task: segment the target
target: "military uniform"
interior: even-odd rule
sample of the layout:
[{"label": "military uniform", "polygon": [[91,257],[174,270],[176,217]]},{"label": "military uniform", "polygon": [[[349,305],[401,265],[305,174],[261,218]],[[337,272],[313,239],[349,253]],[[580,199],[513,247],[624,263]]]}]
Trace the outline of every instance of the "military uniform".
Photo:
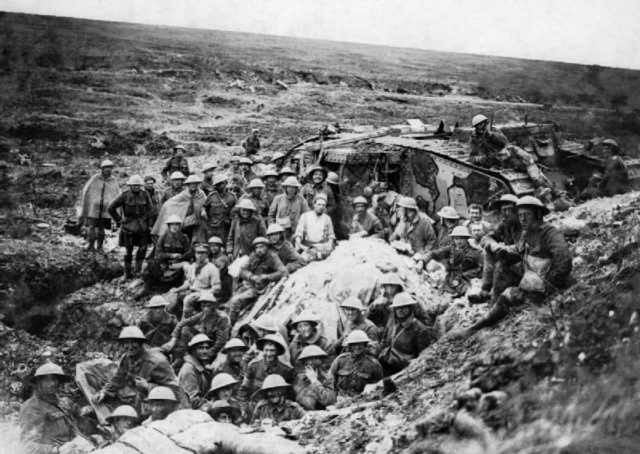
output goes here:
[{"label": "military uniform", "polygon": [[413,253],[423,253],[434,248],[436,241],[436,234],[434,230],[430,219],[425,214],[418,212],[412,221],[404,219],[400,221],[390,238],[390,241],[400,240],[410,243]]},{"label": "military uniform", "polygon": [[166,179],[168,175],[170,175],[175,172],[180,172],[187,177],[190,173],[190,171],[187,159],[184,157],[173,156],[167,160],[160,174]]},{"label": "military uniform", "polygon": [[287,218],[291,227],[291,231],[295,232],[299,220],[301,215],[309,210],[307,202],[303,196],[297,193],[292,199],[288,198],[286,194],[280,194],[276,196],[271,204],[268,215],[269,224],[277,223],[281,225],[284,222],[279,220]]},{"label": "military uniform", "polygon": [[230,375],[240,383],[242,383],[244,379],[247,365],[243,360],[238,364],[233,364],[229,362],[228,357],[225,361],[212,371],[212,378],[221,373],[226,373]]},{"label": "military uniform", "polygon": [[519,222],[516,218],[512,220],[504,220],[498,225],[494,231],[484,236],[481,243],[485,249],[483,264],[482,281],[482,290],[489,291],[493,289],[494,298],[500,295],[506,288],[517,284],[521,276],[521,272],[498,259],[495,253],[491,252],[486,246],[493,244],[502,243],[506,245],[513,245],[519,239],[522,230]]},{"label": "military uniform", "polygon": [[603,177],[598,188],[607,196],[612,196],[616,194],[621,194],[631,190],[629,175],[627,168],[621,157],[617,155],[613,155],[606,160],[604,165],[605,169]]},{"label": "military uniform", "polygon": [[271,247],[278,256],[290,274],[296,271],[307,264],[306,260],[299,254],[295,250],[293,246],[287,239],[275,245],[272,244]]},{"label": "military uniform", "polygon": [[489,167],[500,166],[500,162],[496,154],[508,144],[508,140],[502,132],[492,129],[479,135],[473,132],[470,138],[470,154],[469,161],[473,164],[484,167]]},{"label": "military uniform", "polygon": [[184,363],[179,371],[178,378],[181,387],[187,396],[192,409],[200,409],[208,402],[205,398],[210,386],[212,375],[197,358],[189,354],[184,357]]},{"label": "military uniform", "polygon": [[353,396],[360,394],[364,390],[365,385],[377,382],[384,377],[382,367],[378,360],[370,355],[365,354],[355,359],[350,352],[345,352],[338,356],[331,365],[330,372],[334,376],[336,390],[341,393]]},{"label": "military uniform", "polygon": [[[257,217],[262,218],[267,218],[268,213],[269,209],[269,205],[267,201],[262,194],[260,196],[256,197],[249,193],[244,195],[240,198],[238,202],[245,199],[251,201],[255,209],[255,213]],[[237,206],[234,211],[238,210]]]},{"label": "military uniform", "polygon": [[168,200],[184,191],[184,187],[179,187],[181,188],[175,189],[172,185],[164,190],[160,199],[160,205],[162,205]]},{"label": "military uniform", "polygon": [[464,247],[458,248],[453,241],[450,245],[432,252],[430,255],[434,260],[446,260],[445,263],[448,274],[445,284],[445,289],[456,294],[464,294],[470,285],[470,280],[481,276],[483,263],[482,252],[474,248],[466,241]]},{"label": "military uniform", "polygon": [[267,214],[264,216],[268,216],[268,212],[270,208],[272,203],[276,196],[283,194],[283,189],[278,186],[277,183],[274,187],[270,187],[267,183],[267,185],[263,191],[263,198],[267,205]]},{"label": "military uniform", "polygon": [[321,369],[317,371],[319,383],[312,384],[309,380],[304,372],[298,374],[294,382],[293,387],[296,397],[296,401],[306,410],[324,410],[327,406],[335,404],[336,400],[334,389],[334,377],[327,371]]},{"label": "military uniform", "polygon": [[342,349],[343,342],[352,331],[357,330],[363,331],[367,335],[371,342],[367,350],[367,352],[373,355],[377,352],[378,345],[380,340],[381,331],[374,322],[365,317],[361,316],[358,322],[354,323],[348,321],[341,335],[335,344],[335,351],[341,351]]},{"label": "military uniform", "polygon": [[162,312],[162,318],[158,321],[152,321],[150,313],[144,314],[138,325],[148,340],[151,347],[160,347],[171,339],[171,335],[177,324],[177,320],[175,316],[166,312]]},{"label": "military uniform", "polygon": [[325,180],[319,185],[312,183],[306,183],[301,189],[300,193],[305,199],[307,203],[308,207],[313,207],[315,197],[320,193],[324,193],[327,197],[327,201],[326,205],[328,214],[333,210],[336,205],[335,199],[333,191]]},{"label": "military uniform", "polygon": [[315,345],[319,347],[323,350],[327,350],[328,342],[326,337],[322,336],[319,330],[316,329],[315,334],[309,339],[305,340],[299,335],[301,334],[296,334],[289,346],[290,356],[292,364],[294,364],[298,370],[302,369],[303,367],[302,363],[297,363],[297,359],[300,354],[304,348],[311,345]]},{"label": "military uniform", "polygon": [[253,422],[259,422],[264,419],[268,419],[272,420],[274,424],[302,418],[305,414],[305,410],[296,403],[286,399],[284,401],[281,406],[273,406],[268,400],[264,399],[258,402],[253,412]]},{"label": "military uniform", "polygon": [[20,409],[19,423],[20,425],[20,438],[23,450],[25,454],[48,454],[53,453],[54,449],[70,441],[74,438],[74,432],[67,415],[59,406],[57,399],[50,402],[34,394],[33,396],[23,403]]},{"label": "military uniform", "polygon": [[[161,282],[168,285],[178,282],[183,278],[183,273],[181,269],[175,269],[165,277],[165,273],[170,270],[170,265],[182,262],[188,262],[191,254],[191,245],[188,236],[180,231],[176,233],[172,233],[168,229],[158,240],[152,257],[147,260],[147,269],[143,276],[146,285],[149,286],[154,283]],[[181,254],[176,258],[171,257],[172,254]]]},{"label": "military uniform", "polygon": [[250,255],[253,248],[253,240],[258,237],[262,237],[266,235],[266,228],[263,220],[252,214],[249,218],[244,219],[239,216],[233,219],[227,238],[226,250],[228,254],[231,254],[233,259],[243,255]]},{"label": "military uniform", "polygon": [[[387,326],[389,320],[394,318],[395,314],[391,308],[392,300],[384,296],[379,296],[368,308],[366,314],[366,318],[374,322],[377,327],[383,329]],[[431,314],[426,311],[422,304],[418,302],[414,307],[414,317],[426,325],[431,325],[435,320],[435,314]]]},{"label": "military uniform", "polygon": [[248,155],[253,155],[259,152],[261,146],[260,142],[259,137],[255,136],[252,134],[245,138],[241,145]]},{"label": "military uniform", "polygon": [[413,315],[402,322],[394,318],[389,321],[383,335],[381,343],[381,351],[378,358],[380,362],[387,371],[394,373],[402,369],[408,365],[410,360],[416,358],[420,353],[423,350],[435,340],[435,336],[432,329],[419,321]]},{"label": "military uniform", "polygon": [[276,359],[275,363],[269,365],[264,358],[258,357],[249,363],[247,367],[244,379],[239,389],[239,395],[242,400],[249,400],[262,386],[263,381],[268,375],[275,374],[281,375],[287,383],[292,383],[296,375],[294,369],[284,364],[280,359]]},{"label": "military uniform", "polygon": [[451,246],[453,242],[451,237],[451,233],[455,225],[451,227],[447,227],[444,223],[440,222],[435,230],[436,234],[436,238],[434,243],[432,247],[433,250],[436,250]]},{"label": "military uniform", "polygon": [[206,228],[208,237],[217,236],[226,242],[231,222],[231,213],[238,200],[235,194],[229,191],[225,191],[222,195],[215,190],[209,193],[203,206],[207,215]]},{"label": "military uniform", "polygon": [[359,234],[362,236],[366,236],[384,238],[384,227],[378,218],[369,211],[365,211],[362,216],[354,215],[350,227],[349,234]]},{"label": "military uniform", "polygon": [[202,311],[188,318],[181,320],[176,326],[171,336],[180,340],[180,345],[186,346],[188,342],[194,335],[199,333],[206,334],[209,338],[213,340],[214,344],[211,350],[213,358],[222,350],[229,338],[231,328],[228,316],[223,312],[218,309],[213,312],[208,314]]}]

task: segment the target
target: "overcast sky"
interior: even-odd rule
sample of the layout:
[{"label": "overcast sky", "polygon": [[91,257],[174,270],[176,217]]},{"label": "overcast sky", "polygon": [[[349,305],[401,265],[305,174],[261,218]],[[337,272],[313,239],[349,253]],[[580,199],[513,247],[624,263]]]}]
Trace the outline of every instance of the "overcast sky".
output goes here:
[{"label": "overcast sky", "polygon": [[0,10],[107,20],[251,32],[428,49],[570,62],[640,69],[640,0],[323,0],[0,0]]}]

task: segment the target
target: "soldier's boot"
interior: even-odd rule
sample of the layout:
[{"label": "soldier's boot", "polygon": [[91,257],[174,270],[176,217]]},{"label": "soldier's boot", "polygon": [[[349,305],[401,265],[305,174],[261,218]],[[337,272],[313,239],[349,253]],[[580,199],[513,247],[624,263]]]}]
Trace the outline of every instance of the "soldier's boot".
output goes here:
[{"label": "soldier's boot", "polygon": [[134,273],[136,277],[140,275],[142,268],[146,255],[146,247],[139,247],[136,252],[135,259],[135,264]]},{"label": "soldier's boot", "polygon": [[139,276],[142,268],[142,261],[136,258],[135,263],[134,270],[134,274],[136,277]]},{"label": "soldier's boot", "polygon": [[96,250],[101,253],[104,252],[103,247],[105,236],[104,231],[99,231],[97,237],[97,245]]},{"label": "soldier's boot", "polygon": [[129,280],[133,278],[133,274],[132,265],[133,258],[125,256],[124,261],[124,274],[123,279],[125,280]]},{"label": "soldier's boot", "polygon": [[88,245],[86,250],[91,252],[95,251],[96,236],[94,228],[90,228],[87,233],[87,237]]},{"label": "soldier's boot", "polygon": [[134,297],[134,300],[138,301],[151,294],[151,288],[149,283],[146,279],[143,283],[143,288],[136,293]]},{"label": "soldier's boot", "polygon": [[482,318],[472,325],[471,330],[476,331],[484,328],[489,327],[494,325],[504,318],[509,312],[509,301],[507,297],[501,294],[496,301],[491,307],[487,313]]}]

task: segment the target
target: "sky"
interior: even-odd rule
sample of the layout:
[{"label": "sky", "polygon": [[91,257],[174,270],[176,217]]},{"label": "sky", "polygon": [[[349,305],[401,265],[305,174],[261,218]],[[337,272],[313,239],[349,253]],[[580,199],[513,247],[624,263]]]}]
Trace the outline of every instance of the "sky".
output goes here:
[{"label": "sky", "polygon": [[640,69],[640,0],[369,0],[0,0],[0,10],[7,11],[128,22],[259,33],[426,49],[567,62]]}]

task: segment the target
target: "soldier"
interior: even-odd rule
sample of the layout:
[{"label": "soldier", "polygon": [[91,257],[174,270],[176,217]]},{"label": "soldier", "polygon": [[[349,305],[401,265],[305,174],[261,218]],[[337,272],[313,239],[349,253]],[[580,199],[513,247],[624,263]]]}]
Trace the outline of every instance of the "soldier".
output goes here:
[{"label": "soldier", "polygon": [[[233,411],[232,422],[238,424],[251,418],[247,411],[247,405],[237,399],[237,385],[239,381],[227,373],[222,372],[214,376],[211,382],[210,391],[206,394],[209,400],[214,402],[225,401],[236,410]],[[213,405],[208,405],[207,410],[212,416]]]},{"label": "soldier", "polygon": [[230,325],[228,316],[222,311],[219,310],[219,301],[209,292],[200,294],[199,301],[202,307],[201,311],[190,317],[184,318],[178,322],[172,334],[171,340],[161,347],[165,352],[171,352],[177,346],[174,356],[173,367],[179,367],[182,363],[181,357],[189,340],[198,333],[206,334],[210,339],[214,339],[213,345],[209,354],[211,358],[215,358],[229,339],[230,333]]},{"label": "soldier", "polygon": [[263,198],[267,206],[267,215],[272,203],[276,196],[282,194],[283,191],[279,184],[278,179],[278,174],[275,170],[271,169],[266,169],[262,174],[262,179],[265,184],[265,187],[263,193]]},{"label": "soldier", "polygon": [[[301,215],[309,210],[306,200],[299,192],[300,184],[295,177],[291,176],[285,179],[282,183],[284,193],[276,196],[271,204],[268,215],[268,220],[270,224],[277,224],[282,225],[287,221],[294,233]],[[290,235],[287,239],[291,239]]]},{"label": "soldier", "polygon": [[248,364],[244,379],[239,389],[239,396],[241,400],[247,401],[261,386],[266,377],[271,374],[277,374],[282,376],[288,383],[292,383],[295,378],[295,374],[294,369],[281,361],[278,357],[285,353],[287,348],[286,344],[280,335],[269,334],[258,340],[257,346],[262,352],[262,356],[255,359]]},{"label": "soldier", "polygon": [[583,202],[591,199],[603,197],[604,193],[600,188],[600,184],[602,180],[603,175],[599,173],[594,173],[589,179],[588,186],[582,190],[576,198],[576,202]]},{"label": "soldier", "polygon": [[627,168],[621,157],[621,151],[616,141],[612,139],[605,139],[602,143],[603,149],[607,156],[604,165],[605,168],[603,177],[599,185],[599,189],[607,196],[612,196],[616,194],[621,194],[631,190],[629,175]]},{"label": "soldier", "polygon": [[461,224],[468,228],[470,234],[473,236],[472,230],[473,226],[479,225],[483,236],[491,231],[493,227],[490,222],[486,221],[483,217],[483,210],[482,205],[474,203],[474,204],[469,205],[468,212],[469,210],[469,219],[466,220]]},{"label": "soldier", "polygon": [[512,307],[516,307],[526,301],[537,304],[567,285],[572,266],[571,253],[562,233],[542,219],[549,211],[538,198],[524,195],[516,204],[519,221],[522,227],[522,232],[516,244],[510,246],[496,245],[493,250],[506,263],[511,265],[520,264],[523,274],[519,282],[507,288],[498,296],[486,315],[472,325],[469,329],[451,332],[448,337],[453,339],[468,337],[480,329],[494,325],[505,317]]},{"label": "soldier", "polygon": [[478,114],[472,118],[472,125],[474,129],[470,138],[470,155],[469,162],[476,165],[489,168],[499,166],[500,162],[497,153],[504,148],[508,144],[508,140],[504,134],[494,129],[489,126],[489,120],[485,115]]},{"label": "soldier", "polygon": [[381,351],[378,358],[387,375],[395,373],[403,369],[409,364],[410,360],[415,358],[429,345],[436,339],[432,330],[414,317],[414,308],[417,303],[407,293],[401,293],[395,296],[391,307],[394,312],[394,317],[389,320],[382,336]]},{"label": "soldier", "polygon": [[347,323],[334,346],[334,351],[341,352],[344,343],[349,334],[356,330],[362,331],[367,335],[370,340],[369,349],[369,353],[373,355],[377,350],[379,344],[381,331],[372,321],[364,317],[364,307],[358,297],[352,296],[345,299],[340,305],[344,312],[347,319]]},{"label": "soldier", "polygon": [[470,285],[471,279],[481,277],[483,260],[481,251],[472,248],[468,241],[471,236],[465,226],[457,226],[451,231],[452,244],[428,253],[425,259],[425,264],[430,260],[445,260],[447,272],[447,277],[444,286],[445,291],[452,293],[456,296],[461,296],[465,294]]},{"label": "soldier", "polygon": [[190,174],[188,162],[184,156],[186,150],[183,145],[178,145],[173,148],[173,156],[166,161],[164,166],[161,172],[162,177],[165,179],[174,172],[180,172],[186,176]]},{"label": "soldier", "polygon": [[248,157],[241,157],[239,161],[239,170],[241,178],[240,183],[241,181],[241,188],[244,190],[247,184],[258,176],[253,172],[252,168],[253,164],[253,160]]},{"label": "soldier", "polygon": [[348,221],[347,211],[344,202],[340,185],[340,176],[335,172],[328,172],[326,182],[328,186],[334,194],[335,206],[331,211],[327,210],[328,213],[332,221],[337,240],[344,240],[349,239],[349,234],[351,226]]},{"label": "soldier", "polygon": [[452,242],[451,233],[458,224],[460,219],[460,217],[455,208],[448,206],[444,206],[437,214],[441,220],[437,224],[436,229],[436,240],[432,249],[435,250],[450,246]]},{"label": "soldier", "polygon": [[202,409],[207,403],[205,396],[209,389],[212,375],[207,366],[213,358],[211,354],[211,350],[213,343],[209,337],[205,334],[200,333],[192,337],[187,346],[187,353],[184,358],[184,363],[179,372],[178,377],[182,390],[186,393],[189,403],[193,409]]},{"label": "soldier", "polygon": [[408,243],[411,247],[413,254],[423,254],[434,248],[436,240],[436,234],[433,228],[431,219],[425,214],[418,211],[418,207],[415,199],[408,197],[403,197],[397,204],[404,209],[404,215],[401,221],[399,222],[389,240],[394,241],[399,240]]},{"label": "soldier", "polygon": [[287,399],[286,395],[291,387],[284,379],[283,377],[277,374],[271,374],[266,377],[260,390],[256,393],[256,397],[260,399],[253,412],[253,423],[260,423],[268,419],[273,424],[277,424],[288,421],[300,419],[305,415],[305,411],[298,404]]},{"label": "soldier", "polygon": [[[396,273],[388,273],[383,275],[379,285],[382,287],[382,295],[375,300],[369,307],[367,311],[367,318],[374,322],[378,328],[384,329],[390,319],[394,317],[394,313],[391,306],[396,295],[404,291],[404,283]],[[419,302],[414,308],[414,316],[423,323],[429,325],[434,322],[434,315],[428,313]]]},{"label": "soldier", "polygon": [[213,376],[222,373],[227,373],[240,383],[244,380],[246,364],[243,360],[243,356],[250,348],[241,340],[237,338],[231,338],[225,345],[221,352],[226,355],[225,361],[213,370]]},{"label": "soldier", "polygon": [[324,410],[330,405],[335,404],[336,400],[333,376],[323,366],[329,355],[321,348],[316,345],[309,345],[303,349],[298,358],[304,367],[303,371],[298,373],[293,386],[296,397],[296,401],[306,410]]},{"label": "soldier", "polygon": [[111,443],[117,441],[120,436],[137,425],[139,420],[139,416],[134,408],[128,405],[120,405],[109,416],[105,418],[106,422],[112,426],[111,435]]},{"label": "soldier", "polygon": [[213,186],[214,190],[209,193],[202,209],[201,217],[206,220],[206,229],[208,237],[216,236],[226,241],[231,223],[231,213],[237,202],[237,197],[231,192],[227,190],[228,177],[224,175],[217,175],[213,180]]},{"label": "soldier", "polygon": [[239,164],[240,157],[236,154],[234,154],[230,159],[231,168],[231,172],[233,175],[238,174],[240,173],[240,169]]},{"label": "soldier", "polygon": [[259,129],[253,129],[250,135],[245,138],[242,142],[241,145],[244,150],[248,156],[256,155],[260,150],[261,146],[259,138]]},{"label": "soldier", "polygon": [[311,345],[315,345],[323,349],[328,348],[328,342],[325,336],[322,335],[320,328],[320,317],[315,313],[309,310],[304,310],[293,319],[291,324],[296,333],[289,346],[292,364],[299,370],[302,369],[302,364],[297,361],[298,357],[304,348]]},{"label": "soldier", "polygon": [[[160,386],[169,387],[177,394],[179,387],[179,382],[165,356],[157,350],[146,347],[148,341],[137,326],[127,326],[122,329],[118,339],[124,351],[122,355],[117,362],[117,370],[100,391],[92,397],[93,404],[100,404],[108,397],[117,401],[133,397],[138,408],[142,402],[142,398],[148,394],[150,390]],[[130,390],[135,390],[135,394],[131,396],[126,394]]]},{"label": "soldier", "polygon": [[234,260],[241,256],[252,254],[251,253],[253,242],[257,237],[263,237],[266,233],[266,228],[263,219],[256,215],[255,205],[248,200],[242,200],[237,204],[238,212],[238,216],[233,219],[227,238],[226,248],[230,259]]},{"label": "soldier", "polygon": [[479,304],[498,297],[506,288],[519,282],[520,275],[498,259],[496,252],[501,245],[507,246],[515,244],[521,233],[521,227],[516,214],[516,205],[518,198],[511,194],[505,194],[495,203],[501,214],[501,221],[492,232],[484,236],[481,244],[484,250],[481,293],[468,296],[470,304]]},{"label": "soldier", "polygon": [[111,225],[112,219],[107,209],[109,205],[118,195],[120,191],[117,181],[112,175],[114,165],[112,161],[108,160],[104,160],[101,164],[101,172],[93,175],[84,187],[81,194],[81,208],[78,221],[83,223],[87,229],[88,251],[92,251],[96,250],[96,242],[98,252],[102,252],[105,235],[105,229],[111,229]]},{"label": "soldier", "polygon": [[278,173],[280,182],[284,182],[287,178],[292,177],[296,177],[297,180],[297,174],[290,167],[286,166],[283,166]]},{"label": "soldier", "polygon": [[241,267],[239,275],[240,281],[240,285],[235,293],[228,302],[229,312],[229,317],[233,327],[241,311],[255,302],[259,296],[265,293],[270,283],[278,281],[289,273],[276,254],[269,250],[269,240],[263,237],[258,237],[253,241],[254,251],[245,265]]},{"label": "soldier", "polygon": [[217,167],[217,163],[209,162],[204,165],[203,170],[203,178],[202,189],[207,196],[214,190],[213,175],[214,172]]},{"label": "soldier", "polygon": [[52,363],[46,363],[37,369],[34,376],[35,382],[35,393],[21,405],[19,419],[21,444],[26,454],[59,453],[69,453],[71,444],[67,444],[75,437],[74,427],[67,413],[60,406],[57,393],[61,383],[70,379],[65,375],[61,367]]},{"label": "soldier", "polygon": [[230,259],[224,250],[224,244],[221,238],[214,236],[208,239],[209,253],[209,261],[215,265],[218,269],[221,286],[217,295],[221,300],[226,301],[230,296],[232,291],[233,279],[228,273],[228,267],[230,263]]},{"label": "soldier", "polygon": [[276,175],[283,168],[285,160],[285,154],[281,152],[277,151],[272,156],[270,161],[274,168]]},{"label": "soldier", "polygon": [[347,337],[346,342],[347,351],[339,355],[333,362],[331,366],[330,371],[334,378],[336,393],[345,394],[348,396],[354,396],[359,394],[364,390],[365,385],[375,383],[383,378],[383,373],[382,366],[376,358],[367,354],[367,351],[370,340],[364,332],[359,330],[354,330]]},{"label": "soldier", "polygon": [[514,145],[506,145],[503,149],[499,151],[497,155],[499,159],[501,168],[514,169],[518,171],[527,173],[531,180],[538,194],[545,188],[552,189],[552,185],[542,173],[536,162],[536,156]]},{"label": "soldier", "polygon": [[297,251],[303,250],[302,256],[308,262],[325,259],[330,255],[334,248],[336,239],[331,218],[326,214],[327,200],[327,196],[323,193],[318,193],[315,197],[313,204],[314,210],[305,212],[301,215],[294,234],[295,246]]},{"label": "soldier", "polygon": [[175,316],[166,312],[167,302],[161,295],[155,295],[150,300],[145,307],[148,308],[146,312],[138,323],[139,328],[140,328],[148,340],[150,347],[159,347],[169,341],[172,333],[177,324],[177,320]]},{"label": "soldier", "polygon": [[263,195],[263,190],[265,187],[264,183],[258,178],[254,178],[245,188],[248,192],[239,201],[248,200],[254,205],[255,209],[255,214],[260,218],[266,218],[269,210],[269,206]]},{"label": "soldier", "polygon": [[203,180],[198,175],[190,175],[185,182],[187,189],[184,193],[188,198],[188,204],[186,213],[182,225],[184,233],[189,237],[192,242],[205,242],[207,238],[205,230],[205,220],[201,216],[204,205],[207,199],[207,197],[199,187]]},{"label": "soldier", "polygon": [[238,420],[238,419],[242,420],[241,414],[241,410],[237,407],[225,400],[215,400],[209,407],[208,412],[213,419],[217,422],[236,424],[232,421]]},{"label": "soldier", "polygon": [[178,171],[171,173],[169,180],[170,186],[166,189],[164,191],[160,199],[160,205],[164,204],[168,200],[182,192],[184,188],[183,187],[186,176],[182,173]]},{"label": "soldier", "polygon": [[145,403],[151,416],[142,423],[143,427],[151,423],[151,422],[163,420],[177,409],[178,405],[178,400],[176,397],[176,393],[170,388],[162,386],[158,386],[150,391]]},{"label": "soldier", "polygon": [[269,240],[271,249],[276,253],[289,273],[290,274],[296,271],[307,264],[305,260],[299,253],[298,255],[293,246],[285,237],[285,229],[278,224],[271,224],[268,228],[266,233]]},{"label": "soldier", "polygon": [[[142,188],[144,183],[141,177],[134,174],[127,182],[128,189],[124,191],[109,204],[108,211],[117,224],[121,224],[119,240],[119,245],[125,248],[124,266],[125,270],[124,279],[130,279],[140,273],[146,254],[150,236],[151,220],[153,209],[150,197]],[[135,267],[132,271],[133,253],[134,248],[137,248],[135,259]],[[122,209],[122,217],[119,213],[118,209]]]},{"label": "soldier", "polygon": [[383,226],[378,218],[368,210],[369,203],[365,197],[360,196],[355,198],[352,204],[355,211],[350,228],[350,237],[368,237],[383,238]]},{"label": "soldier", "polygon": [[327,202],[326,205],[327,212],[331,212],[335,206],[335,198],[332,190],[327,184],[326,180],[328,173],[326,169],[318,165],[316,165],[309,168],[307,174],[307,183],[301,188],[301,195],[306,199],[308,206],[313,206],[316,196],[321,193],[325,194]]},{"label": "soldier", "polygon": [[156,220],[161,206],[160,201],[160,196],[159,192],[155,189],[156,178],[152,175],[145,175],[143,180],[144,182],[144,190],[148,193],[151,200],[153,209],[150,225],[154,224]]},{"label": "soldier", "polygon": [[269,316],[265,314],[257,319],[241,326],[239,332],[247,332],[257,336],[254,344],[250,344],[248,350],[243,357],[244,362],[248,364],[255,358],[262,358],[262,353],[257,346],[257,340],[268,335],[269,334],[278,336],[285,347],[285,353],[279,356],[279,359],[285,364],[289,366],[291,365],[289,350],[288,345],[284,338],[280,332],[280,328],[274,320]]}]

